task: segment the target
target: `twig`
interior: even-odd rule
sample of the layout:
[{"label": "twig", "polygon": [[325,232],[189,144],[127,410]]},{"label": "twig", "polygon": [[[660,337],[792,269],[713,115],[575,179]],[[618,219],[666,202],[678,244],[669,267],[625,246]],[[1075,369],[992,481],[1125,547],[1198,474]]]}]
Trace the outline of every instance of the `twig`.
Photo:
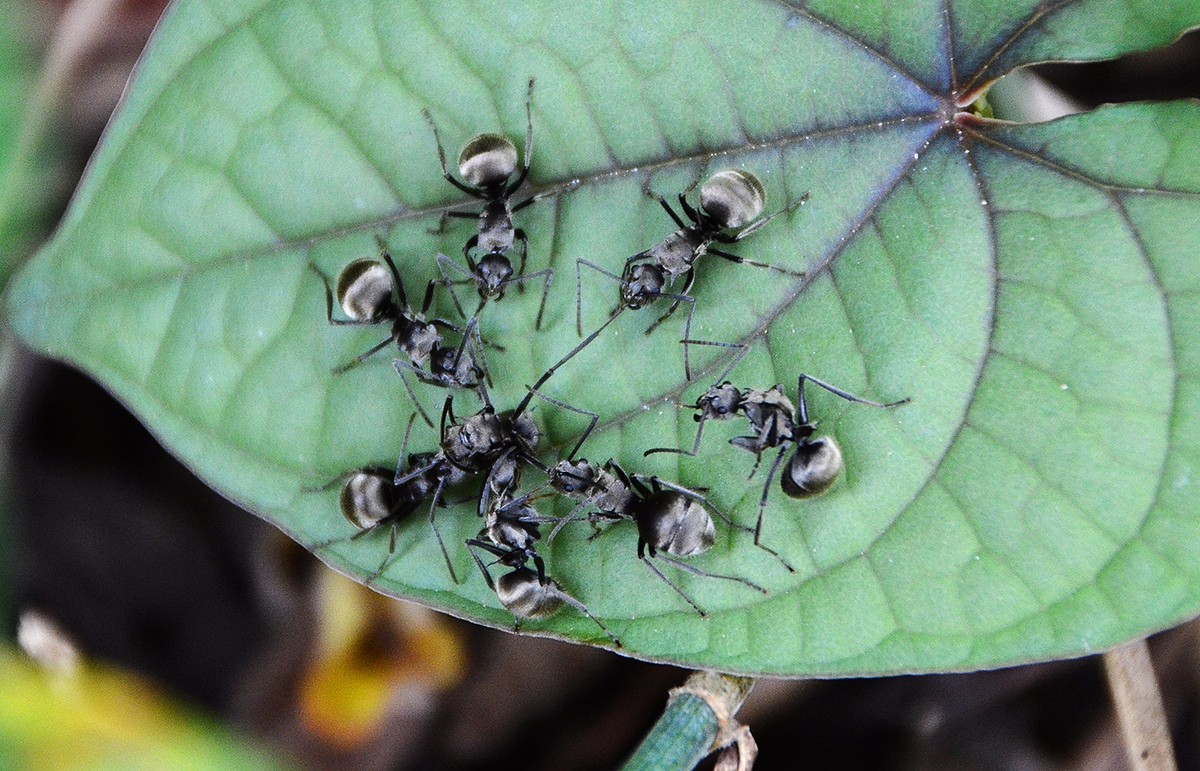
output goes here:
[{"label": "twig", "polygon": [[1173,771],[1177,768],[1160,692],[1146,642],[1142,639],[1104,653],[1105,669],[1113,697],[1130,767],[1134,771]]},{"label": "twig", "polygon": [[723,771],[748,771],[757,753],[757,747],[747,728],[739,725],[733,717],[754,684],[752,679],[704,671],[692,673],[684,685],[671,691],[666,710],[624,767],[624,771],[671,770],[687,771],[715,749],[726,748],[718,760],[717,768]]}]

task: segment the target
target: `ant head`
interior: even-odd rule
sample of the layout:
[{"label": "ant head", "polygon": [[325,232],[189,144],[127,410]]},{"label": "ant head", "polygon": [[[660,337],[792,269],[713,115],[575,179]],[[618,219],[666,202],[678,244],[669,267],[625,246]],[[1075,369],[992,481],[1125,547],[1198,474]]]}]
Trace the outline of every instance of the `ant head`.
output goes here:
[{"label": "ant head", "polygon": [[697,401],[695,408],[700,411],[693,417],[697,421],[710,419],[715,420],[729,419],[735,415],[742,398],[741,392],[727,380],[723,384],[711,386]]},{"label": "ant head", "polygon": [[455,347],[438,345],[432,348],[430,355],[430,370],[434,375],[451,377],[458,383],[468,383],[473,379],[474,369],[474,362],[468,350],[464,347],[461,352]]},{"label": "ant head", "polygon": [[760,181],[751,173],[738,169],[726,169],[713,175],[701,186],[700,201],[701,208],[720,228],[741,228],[758,218],[764,210],[766,201],[765,191]]},{"label": "ant head", "polygon": [[516,170],[518,157],[516,148],[510,140],[501,135],[485,133],[472,138],[464,147],[459,157],[458,168],[461,175],[466,182],[478,188],[489,188],[505,183]]},{"label": "ant head", "polygon": [[554,585],[548,581],[544,584],[539,581],[537,574],[529,568],[522,566],[500,577],[496,584],[496,592],[500,601],[508,611],[518,618],[538,618],[550,615],[561,606],[562,600]]},{"label": "ant head", "polygon": [[511,279],[514,271],[511,263],[508,258],[500,254],[488,254],[479,261],[475,269],[481,281],[480,288],[481,293],[490,298],[500,294],[505,283]]},{"label": "ant head", "polygon": [[389,515],[393,501],[393,494],[392,480],[385,475],[373,469],[364,468],[353,472],[344,484],[340,497],[340,504],[343,515],[352,524],[362,530],[366,530],[377,525]]},{"label": "ant head", "polygon": [[843,467],[843,458],[839,447],[831,437],[820,436],[813,439],[800,442],[781,479],[781,487],[788,496],[799,499],[814,497],[826,492],[832,485]]},{"label": "ant head", "polygon": [[666,284],[666,278],[662,268],[655,264],[649,263],[632,265],[621,288],[622,304],[632,309],[638,309],[654,301],[662,292]]},{"label": "ant head", "polygon": [[553,489],[560,493],[570,496],[583,494],[595,484],[597,468],[586,460],[569,461],[564,459],[554,466],[549,473],[549,481]]},{"label": "ant head", "polygon": [[352,262],[343,269],[338,277],[336,294],[338,302],[347,318],[357,322],[374,323],[386,316],[393,306],[392,296],[393,290],[392,280],[388,269],[379,261],[372,259],[360,259]]}]

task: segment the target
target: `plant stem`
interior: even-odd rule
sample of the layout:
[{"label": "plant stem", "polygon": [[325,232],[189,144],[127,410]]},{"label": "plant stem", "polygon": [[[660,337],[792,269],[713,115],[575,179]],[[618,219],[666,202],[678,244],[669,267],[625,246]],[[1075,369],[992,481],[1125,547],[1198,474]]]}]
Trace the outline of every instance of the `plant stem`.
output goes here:
[{"label": "plant stem", "polygon": [[1104,653],[1105,669],[1112,694],[1131,769],[1135,771],[1172,771],[1176,768],[1171,741],[1160,692],[1146,642],[1142,639]]},{"label": "plant stem", "polygon": [[709,753],[734,741],[738,726],[732,718],[754,684],[752,679],[699,670],[691,675],[683,687],[672,690],[666,710],[624,767],[624,771],[660,770],[665,771],[685,771],[693,768]]}]

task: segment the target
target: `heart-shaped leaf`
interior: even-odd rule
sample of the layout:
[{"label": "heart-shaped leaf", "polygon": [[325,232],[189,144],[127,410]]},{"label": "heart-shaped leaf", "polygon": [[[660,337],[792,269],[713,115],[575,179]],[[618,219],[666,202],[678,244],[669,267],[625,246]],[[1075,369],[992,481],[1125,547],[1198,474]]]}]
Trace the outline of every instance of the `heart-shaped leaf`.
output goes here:
[{"label": "heart-shaped leaf", "polygon": [[[545,553],[550,574],[641,657],[744,673],[831,674],[975,668],[1086,652],[1193,616],[1200,606],[1196,464],[1200,327],[1193,256],[1200,245],[1200,111],[1195,104],[1129,105],[1033,127],[986,121],[959,112],[989,81],[1019,64],[1054,58],[1096,58],[1166,42],[1200,17],[1192,2],[927,3],[641,2],[497,2],[227,0],[173,5],[53,244],[21,275],[7,302],[13,325],[31,345],[94,372],[204,478],[307,545],[332,566],[381,590],[493,626],[513,625],[461,545],[480,528],[470,503],[437,512],[461,585],[453,583],[423,516],[403,525],[394,557],[383,533],[356,539],[338,511],[338,476],[363,465],[394,465],[412,408],[386,354],[338,376],[330,373],[387,333],[326,324],[323,283],[386,236],[412,294],[438,275],[434,254],[458,255],[474,226],[454,219],[439,233],[440,212],[466,200],[440,177],[427,108],[451,154],[478,131],[523,137],[526,82],[535,75],[531,187],[548,197],[516,215],[529,237],[529,270],[555,269],[542,330],[533,329],[540,291],[513,292],[484,309],[481,325],[495,382],[494,403],[511,408],[535,378],[575,344],[575,261],[584,258],[613,271],[675,229],[646,189],[671,197],[723,167],[747,168],[764,182],[772,212],[810,198],[731,249],[746,258],[807,273],[803,280],[707,257],[699,263],[692,337],[753,345],[730,377],[749,389],[781,384],[791,397],[803,372],[872,400],[912,399],[891,411],[847,403],[817,388],[808,393],[811,415],[842,445],[846,471],[824,498],[800,501],[771,488],[762,537],[797,569],[790,574],[747,535],[718,522],[716,546],[690,564],[762,584],[768,593],[663,567],[710,615],[704,620],[638,562],[635,528],[619,522],[593,540],[586,525],[568,527]],[[681,312],[648,337],[656,309],[626,313],[543,386],[546,394],[602,416],[582,454],[706,490],[713,503],[746,527],[754,524],[766,469],[747,482],[754,457],[728,443],[745,425],[709,423],[699,457],[641,454],[652,446],[689,446],[696,426],[686,408],[729,360],[729,348],[692,347],[696,384],[683,382]],[[615,284],[586,270],[582,290],[584,330],[597,328],[617,299]],[[539,400],[534,412],[555,447],[568,448],[585,424],[580,415]],[[595,623],[568,608],[526,630],[606,643]],[[409,451],[435,449],[437,433],[417,423]],[[419,385],[416,396],[435,413],[445,392]],[[460,394],[458,413],[476,409]]]}]

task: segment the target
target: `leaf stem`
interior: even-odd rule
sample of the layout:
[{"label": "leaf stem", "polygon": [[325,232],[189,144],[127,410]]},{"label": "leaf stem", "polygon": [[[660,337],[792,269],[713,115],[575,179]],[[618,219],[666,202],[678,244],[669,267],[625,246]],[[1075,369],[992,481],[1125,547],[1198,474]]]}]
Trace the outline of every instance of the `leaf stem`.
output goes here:
[{"label": "leaf stem", "polygon": [[684,685],[671,691],[666,710],[624,766],[624,771],[645,771],[649,769],[668,771],[692,769],[713,750],[736,743],[742,752],[740,767],[747,769],[754,759],[745,755],[757,751],[747,730],[737,724],[733,717],[753,686],[753,679],[698,670],[690,676]]},{"label": "leaf stem", "polygon": [[1124,741],[1130,768],[1134,771],[1173,771],[1176,767],[1171,740],[1158,684],[1145,638],[1104,653],[1105,669]]}]

